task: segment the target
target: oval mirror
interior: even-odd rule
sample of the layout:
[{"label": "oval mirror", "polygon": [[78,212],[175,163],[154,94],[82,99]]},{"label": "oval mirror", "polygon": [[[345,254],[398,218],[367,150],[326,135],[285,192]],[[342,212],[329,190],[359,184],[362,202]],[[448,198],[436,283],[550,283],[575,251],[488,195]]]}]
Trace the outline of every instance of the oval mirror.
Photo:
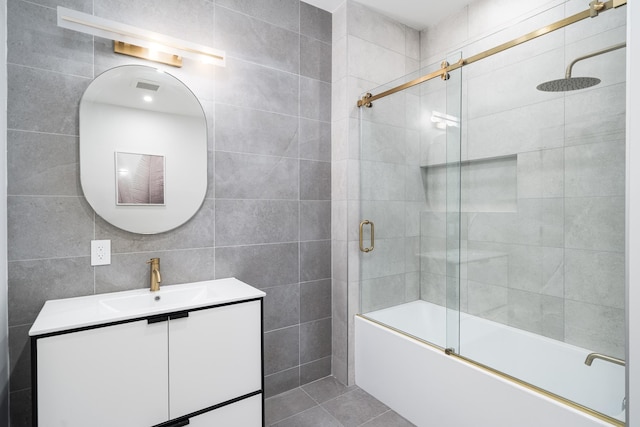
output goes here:
[{"label": "oval mirror", "polygon": [[205,114],[196,96],[177,78],[151,67],[131,65],[113,68],[96,77],[86,90],[80,102],[80,175],[82,188],[87,200],[98,215],[116,227],[135,233],[148,234],[160,233],[176,228],[190,219],[202,205],[207,190],[207,130]]}]

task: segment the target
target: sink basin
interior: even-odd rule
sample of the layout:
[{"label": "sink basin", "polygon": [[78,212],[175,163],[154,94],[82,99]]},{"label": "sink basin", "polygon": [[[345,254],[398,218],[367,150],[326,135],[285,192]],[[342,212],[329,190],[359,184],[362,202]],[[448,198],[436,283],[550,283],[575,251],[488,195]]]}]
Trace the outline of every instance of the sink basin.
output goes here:
[{"label": "sink basin", "polygon": [[124,312],[146,310],[153,310],[166,307],[178,307],[190,305],[195,303],[207,296],[207,289],[203,286],[197,287],[175,287],[163,289],[155,292],[145,291],[144,293],[131,295],[110,297],[100,300],[101,307],[116,312]]},{"label": "sink basin", "polygon": [[264,297],[264,292],[234,278],[227,278],[206,281],[164,286],[158,291],[152,292],[147,288],[103,294],[47,301],[40,312],[29,332],[30,337],[74,329],[85,328],[96,325],[133,319],[141,319],[166,313],[185,311],[202,307],[208,307]]}]

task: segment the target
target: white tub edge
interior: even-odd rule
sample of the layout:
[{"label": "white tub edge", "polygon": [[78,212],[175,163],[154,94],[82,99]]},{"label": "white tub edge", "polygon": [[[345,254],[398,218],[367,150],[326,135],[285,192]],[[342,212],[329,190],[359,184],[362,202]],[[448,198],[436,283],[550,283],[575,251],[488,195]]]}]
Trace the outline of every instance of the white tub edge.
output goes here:
[{"label": "white tub edge", "polygon": [[576,427],[611,426],[611,424],[549,398],[456,358],[447,356],[440,350],[404,336],[356,315],[355,324],[355,379],[358,386],[419,427],[425,426],[460,427],[472,426],[477,427],[531,427],[565,425]]}]

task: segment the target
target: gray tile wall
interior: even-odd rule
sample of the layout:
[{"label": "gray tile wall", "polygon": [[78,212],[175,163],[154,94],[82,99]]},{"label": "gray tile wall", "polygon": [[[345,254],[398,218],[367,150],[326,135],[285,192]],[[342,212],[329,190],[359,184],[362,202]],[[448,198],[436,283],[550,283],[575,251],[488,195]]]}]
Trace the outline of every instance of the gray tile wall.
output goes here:
[{"label": "gray tile wall", "polygon": [[[265,350],[266,394],[272,395],[328,375],[331,371],[331,144],[330,139],[332,15],[297,0],[266,2],[259,0],[207,0],[165,1],[84,0],[38,1],[8,0],[8,192],[9,302],[12,426],[30,426],[30,353],[27,332],[45,300],[146,287],[149,278],[145,260],[158,255],[162,260],[164,285],[234,276],[266,291],[265,303]],[[185,82],[197,95],[206,111],[209,130],[209,188],[203,207],[188,223],[171,232],[150,236],[130,234],[111,226],[96,215],[82,196],[78,170],[78,103],[83,92],[95,75],[121,64],[154,64],[112,53],[110,42],[56,27],[57,4],[227,51],[227,68],[214,68],[186,60],[182,70],[158,65]],[[112,240],[112,265],[90,267],[89,245],[91,239]]]}]

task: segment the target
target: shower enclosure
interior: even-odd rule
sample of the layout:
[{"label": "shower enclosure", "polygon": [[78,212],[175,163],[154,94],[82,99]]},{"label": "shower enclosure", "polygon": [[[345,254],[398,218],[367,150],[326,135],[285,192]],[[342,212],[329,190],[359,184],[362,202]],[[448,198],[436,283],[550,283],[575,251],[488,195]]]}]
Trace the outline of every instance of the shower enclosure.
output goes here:
[{"label": "shower enclosure", "polygon": [[[379,88],[364,96],[360,113],[360,131],[359,276],[361,317],[443,350],[447,354],[485,369],[615,425],[625,420],[624,376],[625,218],[625,7],[605,12],[595,20],[583,20],[535,39],[483,56],[472,56],[503,39],[505,34],[495,34],[462,47],[461,52],[448,55],[445,63],[438,63]],[[518,36],[534,19],[516,24],[506,31]],[[540,15],[557,16],[566,12],[562,4]]]}]

